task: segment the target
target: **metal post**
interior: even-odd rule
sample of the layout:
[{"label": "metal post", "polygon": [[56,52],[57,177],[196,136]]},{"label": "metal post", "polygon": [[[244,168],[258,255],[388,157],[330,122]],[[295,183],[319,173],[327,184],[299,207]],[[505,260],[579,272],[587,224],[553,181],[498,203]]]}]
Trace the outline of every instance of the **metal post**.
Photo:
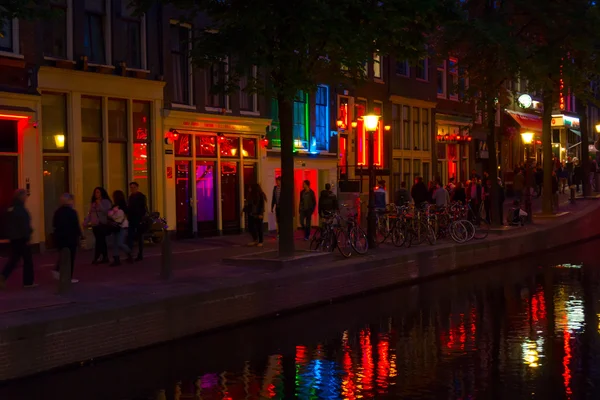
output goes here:
[{"label": "metal post", "polygon": [[61,294],[67,293],[70,288],[71,284],[71,254],[69,248],[62,248],[60,252],[59,259],[59,273],[60,275],[58,283],[58,293]]},{"label": "metal post", "polygon": [[370,130],[369,135],[368,150],[369,148],[369,162],[368,166],[369,180],[369,189],[367,224],[367,232],[368,244],[371,249],[376,247],[376,239],[375,241],[376,227],[375,202],[375,195],[374,191],[375,183],[374,158],[375,153],[374,142],[374,132]]},{"label": "metal post", "polygon": [[171,263],[172,259],[172,251],[171,247],[170,236],[167,230],[163,230],[163,238],[161,250],[161,263],[160,278],[163,280],[169,280],[172,276],[172,267]]}]

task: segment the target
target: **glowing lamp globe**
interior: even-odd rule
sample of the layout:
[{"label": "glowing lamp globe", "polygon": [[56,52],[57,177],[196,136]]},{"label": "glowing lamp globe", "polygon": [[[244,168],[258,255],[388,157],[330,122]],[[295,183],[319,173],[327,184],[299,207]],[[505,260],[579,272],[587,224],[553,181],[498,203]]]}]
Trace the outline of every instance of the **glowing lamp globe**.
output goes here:
[{"label": "glowing lamp globe", "polygon": [[531,132],[522,132],[521,135],[523,142],[523,143],[527,144],[531,144],[533,140],[534,134]]},{"label": "glowing lamp globe", "polygon": [[377,115],[366,115],[362,117],[364,118],[363,119],[366,131],[373,131],[377,130],[379,122],[379,118],[381,118]]}]

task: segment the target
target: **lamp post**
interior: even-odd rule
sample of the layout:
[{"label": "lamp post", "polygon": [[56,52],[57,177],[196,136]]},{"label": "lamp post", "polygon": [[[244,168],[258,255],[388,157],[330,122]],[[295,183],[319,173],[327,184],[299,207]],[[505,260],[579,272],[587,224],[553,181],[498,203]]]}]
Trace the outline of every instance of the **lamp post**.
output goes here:
[{"label": "lamp post", "polygon": [[534,134],[531,132],[524,132],[520,134],[524,144],[526,157],[525,170],[526,168],[525,183],[525,211],[527,214],[527,218],[528,222],[532,222],[532,211],[531,192],[531,188],[529,182],[531,178],[532,170],[529,164],[529,147],[533,141]]},{"label": "lamp post", "polygon": [[368,133],[368,153],[369,161],[368,165],[369,181],[369,195],[367,221],[367,235],[369,248],[375,248],[376,244],[375,238],[376,234],[375,196],[374,188],[375,184],[374,155],[375,156],[374,136],[379,124],[379,116],[370,114],[363,116],[363,120],[365,129]]}]

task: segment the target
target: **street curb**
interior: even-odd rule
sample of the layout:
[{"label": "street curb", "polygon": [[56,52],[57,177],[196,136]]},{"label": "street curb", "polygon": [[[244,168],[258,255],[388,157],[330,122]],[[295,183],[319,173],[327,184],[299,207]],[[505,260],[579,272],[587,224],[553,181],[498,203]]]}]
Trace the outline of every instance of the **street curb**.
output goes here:
[{"label": "street curb", "polygon": [[77,303],[51,309],[37,310],[13,316],[0,330],[0,380],[13,379],[96,358],[133,350],[262,317],[270,316],[280,312],[322,303],[399,284],[413,283],[436,276],[451,274],[470,268],[518,258],[600,236],[600,225],[595,222],[600,213],[600,203],[591,203],[586,210],[564,216],[553,223],[525,227],[510,235],[500,235],[495,239],[459,245],[443,244],[417,252],[387,251],[336,262],[314,263],[299,267],[284,268],[237,281],[225,282],[217,289],[206,290],[194,283],[169,282],[171,290],[166,293],[88,303]]}]

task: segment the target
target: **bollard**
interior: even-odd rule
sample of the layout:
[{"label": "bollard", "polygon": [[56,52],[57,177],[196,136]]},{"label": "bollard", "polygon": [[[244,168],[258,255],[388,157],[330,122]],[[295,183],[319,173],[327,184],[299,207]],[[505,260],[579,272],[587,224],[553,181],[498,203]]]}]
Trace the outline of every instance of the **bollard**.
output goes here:
[{"label": "bollard", "polygon": [[160,278],[163,280],[169,280],[172,276],[172,267],[171,263],[172,259],[172,252],[169,232],[165,230],[163,232],[163,238],[161,252],[161,263]]},{"label": "bollard", "polygon": [[71,284],[71,254],[68,248],[62,248],[60,252],[59,261],[59,273],[60,275],[58,283],[58,293],[61,294],[67,293],[70,288]]}]

